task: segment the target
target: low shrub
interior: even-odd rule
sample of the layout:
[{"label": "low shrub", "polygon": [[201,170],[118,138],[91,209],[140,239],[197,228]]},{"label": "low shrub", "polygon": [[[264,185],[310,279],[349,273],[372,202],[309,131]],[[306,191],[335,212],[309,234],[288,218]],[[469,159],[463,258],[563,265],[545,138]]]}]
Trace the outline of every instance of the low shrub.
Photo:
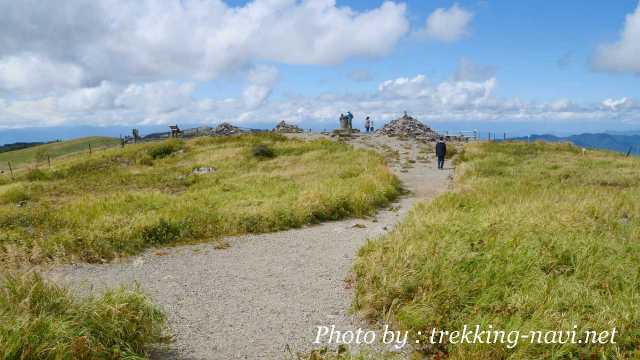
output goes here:
[{"label": "low shrub", "polygon": [[141,238],[145,244],[154,245],[158,245],[167,244],[179,240],[187,230],[185,224],[167,220],[161,218],[157,223],[144,227],[141,232]]},{"label": "low shrub", "polygon": [[0,204],[15,204],[30,200],[32,195],[25,187],[21,186],[14,186],[0,193]]},{"label": "low shrub", "polygon": [[25,176],[28,181],[41,181],[49,179],[49,174],[48,174],[44,171],[37,168],[33,169],[31,169],[27,172]]},{"label": "low shrub", "polygon": [[255,157],[261,159],[268,159],[273,158],[275,157],[275,153],[272,148],[265,144],[259,144],[254,146],[251,150],[251,154]]},{"label": "low shrub", "polygon": [[148,147],[146,153],[153,159],[159,159],[164,158],[184,148],[184,142],[177,140],[168,140],[157,144],[152,144],[154,145]]}]

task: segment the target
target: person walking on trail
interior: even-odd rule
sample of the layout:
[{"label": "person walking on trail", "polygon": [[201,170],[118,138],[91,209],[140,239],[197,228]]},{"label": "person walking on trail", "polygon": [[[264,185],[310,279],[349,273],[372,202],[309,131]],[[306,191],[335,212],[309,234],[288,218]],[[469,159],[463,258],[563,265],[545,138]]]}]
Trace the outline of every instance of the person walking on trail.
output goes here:
[{"label": "person walking on trail", "polygon": [[370,131],[370,118],[368,115],[365,120],[365,129],[366,133],[369,133]]},{"label": "person walking on trail", "polygon": [[437,160],[437,165],[438,169],[443,169],[444,167],[445,158],[446,154],[446,144],[443,137],[440,137],[435,147]]},{"label": "person walking on trail", "polygon": [[374,131],[374,125],[373,120],[370,120],[369,125],[369,129],[372,134]]}]

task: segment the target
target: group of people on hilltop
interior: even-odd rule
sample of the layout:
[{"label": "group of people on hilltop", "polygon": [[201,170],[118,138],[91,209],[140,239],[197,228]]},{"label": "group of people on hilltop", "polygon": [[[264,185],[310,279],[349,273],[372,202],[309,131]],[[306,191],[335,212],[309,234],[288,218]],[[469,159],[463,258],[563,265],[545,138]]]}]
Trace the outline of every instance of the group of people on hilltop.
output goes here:
[{"label": "group of people on hilltop", "polygon": [[[446,154],[446,144],[444,140],[444,137],[440,137],[437,142],[435,147],[435,151],[437,160],[437,169],[444,169],[444,165]],[[374,129],[373,120],[367,115],[364,125],[366,133],[373,133]],[[343,117],[347,122],[349,128],[352,128],[352,123],[354,116],[349,110],[346,115],[341,114],[340,118],[342,121]]]},{"label": "group of people on hilltop", "polygon": [[[344,119],[348,127],[349,128],[353,128],[353,120],[354,116],[349,110],[346,114],[347,115],[343,114],[340,115],[341,123]],[[364,126],[365,128],[366,133],[373,133],[374,131],[374,126],[373,121],[368,115],[365,120]]]}]

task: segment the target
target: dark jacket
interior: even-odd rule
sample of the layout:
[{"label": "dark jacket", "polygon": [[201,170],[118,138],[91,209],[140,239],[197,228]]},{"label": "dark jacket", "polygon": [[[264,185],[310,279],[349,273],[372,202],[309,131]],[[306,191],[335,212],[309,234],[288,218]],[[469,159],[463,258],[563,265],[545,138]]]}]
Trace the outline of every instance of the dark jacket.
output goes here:
[{"label": "dark jacket", "polygon": [[446,156],[446,145],[444,142],[440,141],[438,141],[438,142],[436,145],[436,156],[438,157],[442,157]]}]

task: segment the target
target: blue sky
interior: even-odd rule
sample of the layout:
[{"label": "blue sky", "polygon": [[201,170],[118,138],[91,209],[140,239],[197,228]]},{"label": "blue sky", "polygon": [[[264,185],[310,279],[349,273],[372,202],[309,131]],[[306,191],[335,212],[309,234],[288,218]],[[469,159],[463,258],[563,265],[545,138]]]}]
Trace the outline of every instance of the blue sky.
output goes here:
[{"label": "blue sky", "polygon": [[[471,34],[465,39],[452,43],[424,41],[411,36],[401,40],[392,54],[376,59],[352,59],[340,65],[327,67],[281,66],[282,84],[278,96],[289,92],[298,92],[309,95],[344,87],[346,91],[371,91],[371,84],[346,81],[347,75],[355,70],[366,69],[371,73],[374,83],[389,79],[424,74],[434,80],[446,80],[452,76],[460,59],[465,58],[476,63],[494,66],[500,83],[495,95],[506,97],[519,97],[532,100],[547,101],[562,97],[586,101],[600,101],[604,97],[639,96],[639,78],[632,74],[615,74],[592,71],[590,60],[592,54],[599,43],[616,41],[626,15],[633,12],[637,6],[637,1],[594,2],[574,1],[549,2],[537,1],[457,1],[459,5],[473,11],[475,15],[471,27]],[[437,8],[450,7],[454,1],[406,1],[413,28],[422,26],[427,16]],[[338,4],[360,9],[366,9],[377,2],[365,1],[339,1]],[[558,64],[564,57],[565,63]]]},{"label": "blue sky", "polygon": [[134,126],[156,130],[170,123],[215,125],[225,120],[242,126],[269,127],[281,119],[317,129],[334,127],[340,113],[350,110],[356,114],[356,125],[367,114],[380,124],[400,115],[405,110],[434,127],[445,130],[477,129],[518,134],[541,132],[562,134],[592,131],[640,129],[640,12],[637,1],[621,0],[612,2],[576,1],[411,1],[254,0],[250,1],[180,0],[129,2],[122,0],[73,0],[43,4],[0,0],[0,131],[21,128],[123,128]]}]

